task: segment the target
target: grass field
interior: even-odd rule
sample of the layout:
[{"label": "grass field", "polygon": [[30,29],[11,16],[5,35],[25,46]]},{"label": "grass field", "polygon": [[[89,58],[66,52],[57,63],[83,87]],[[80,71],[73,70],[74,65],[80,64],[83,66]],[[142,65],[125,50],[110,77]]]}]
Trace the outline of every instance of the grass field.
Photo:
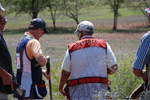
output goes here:
[{"label": "grass field", "polygon": [[[110,77],[111,82],[112,80],[112,85],[109,85],[114,89],[118,89],[118,82],[119,84],[118,74],[123,75],[122,77],[126,77],[125,76],[129,78],[129,82],[133,82],[131,80],[135,81],[135,78],[132,73],[132,64],[134,60],[134,57],[136,53],[139,43],[140,38],[142,37],[143,33],[139,33],[137,34],[135,33],[129,34],[111,33],[113,34],[103,33],[96,33],[95,32],[94,37],[105,39],[111,46],[113,51],[117,58],[119,66],[118,73],[117,73]],[[45,57],[47,55],[49,55],[51,59],[52,82],[53,95],[55,99],[61,99],[63,98],[60,94],[58,90],[58,88],[60,73],[61,70],[60,67],[68,45],[68,43],[73,42],[77,40],[77,36],[76,38],[75,34],[68,34],[58,35],[51,34],[47,35],[44,35],[40,40]],[[5,38],[12,56],[13,63],[13,67],[14,71],[16,71],[15,62],[15,48],[18,42],[22,36],[22,34],[20,35],[5,35]],[[139,82],[134,86],[129,86],[130,88],[130,92],[137,86],[141,83]],[[46,96],[45,100],[50,97],[47,94],[47,98]],[[120,81],[123,80],[125,79],[123,78],[121,80],[121,76],[120,77]],[[126,91],[126,96],[129,95],[129,91],[128,94]],[[116,91],[122,92],[124,93],[123,91],[119,90]],[[46,81],[47,83],[49,82],[47,81]],[[119,71],[121,70],[122,72]],[[122,74],[125,73],[127,74]],[[131,78],[132,75],[132,80]],[[117,74],[117,78],[116,76]]]},{"label": "grass field", "polygon": [[[122,15],[118,20],[118,30],[116,31],[112,31],[113,19],[113,13],[109,11],[111,10],[109,9],[94,9],[86,11],[86,10],[82,11],[85,12],[79,16],[79,21],[84,20],[89,20],[94,23],[95,29],[95,34],[92,36],[99,38],[105,39],[110,45],[117,59],[119,67],[118,72],[111,76],[108,76],[112,83],[110,86],[112,89],[115,98],[122,99],[128,96],[136,87],[142,83],[142,80],[136,77],[132,74],[132,64],[138,48],[139,42],[144,33],[148,31],[149,29],[145,20],[145,18],[142,14],[138,12],[134,12],[125,8],[124,8],[120,10],[120,11]],[[39,16],[43,18],[44,18],[47,23],[48,30],[50,31],[50,34],[45,34],[40,40],[41,45],[45,56],[49,55],[51,59],[52,85],[53,98],[56,99],[65,99],[59,92],[58,87],[61,69],[60,67],[62,63],[68,44],[77,40],[77,36],[73,33],[76,27],[76,23],[73,20],[63,16],[59,16],[58,21],[56,24],[57,27],[57,31],[53,31],[52,24],[52,22],[50,18],[49,12],[44,12],[39,15]],[[6,18],[8,19],[8,23],[6,25],[5,33],[4,37],[8,46],[9,49],[12,56],[12,61],[14,72],[16,72],[15,61],[15,53],[16,47],[19,41],[23,35],[26,30],[27,32],[27,25],[28,25],[31,18],[27,15],[23,15],[16,17],[12,17],[12,15],[7,15]],[[48,93],[44,100],[46,100],[50,98]],[[11,94],[8,98],[13,99]],[[47,83],[47,88],[48,86],[48,81],[46,81]]]},{"label": "grass field", "polygon": [[[97,21],[97,23],[101,22],[103,20],[109,20],[109,25],[112,25],[113,23],[113,13],[111,9],[112,8],[107,7],[103,6],[105,7],[93,8],[86,8],[79,10],[79,14],[78,19],[80,21],[84,20]],[[26,28],[29,23],[29,22],[31,19],[31,17],[27,14],[21,14],[17,16],[16,17],[14,12],[13,14],[6,15],[7,20],[8,18],[8,22],[6,28],[7,29],[15,29]],[[60,14],[60,12],[58,12],[58,15],[56,17],[56,27],[76,27],[76,22],[72,19],[64,15]],[[143,16],[143,14],[139,11],[134,9],[130,9],[123,7],[120,10],[119,8],[119,13],[122,15],[118,18],[125,18],[131,16],[129,17],[136,16]],[[48,27],[52,27],[53,26],[52,23],[50,12],[46,11],[45,11],[38,13],[38,17],[39,17],[43,18],[46,22]],[[101,23],[100,24],[100,25],[107,24],[103,22]],[[5,12],[3,15],[5,16]],[[137,22],[136,20],[135,22]]]}]

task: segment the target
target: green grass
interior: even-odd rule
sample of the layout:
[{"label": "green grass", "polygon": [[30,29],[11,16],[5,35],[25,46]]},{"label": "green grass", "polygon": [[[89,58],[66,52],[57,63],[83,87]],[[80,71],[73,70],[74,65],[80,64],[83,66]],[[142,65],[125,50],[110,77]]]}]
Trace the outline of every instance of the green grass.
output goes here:
[{"label": "green grass", "polygon": [[[78,19],[79,21],[86,20],[102,20],[113,19],[113,14],[112,10],[108,7],[105,7],[101,8],[91,8],[87,9],[89,8],[79,10],[79,17],[78,15],[79,19]],[[26,28],[29,23],[31,19],[31,17],[27,14],[22,14],[15,17],[15,16],[14,12],[13,14],[8,14],[10,15],[5,16],[5,12],[4,15],[8,20],[8,22],[6,26],[6,29],[13,29]],[[119,13],[122,15],[118,18],[120,18],[135,16],[142,16],[142,13],[140,11],[136,11],[126,8],[123,8],[119,9]],[[44,19],[46,23],[50,26],[52,26],[52,22],[50,12],[44,11],[40,13],[39,13],[38,17],[40,17]],[[74,22],[74,20],[66,16],[62,15],[59,16],[58,16],[56,21],[56,23],[57,21],[56,26],[62,22]]]},{"label": "green grass", "polygon": [[[134,32],[131,36],[131,34],[119,34],[115,33],[111,34],[105,33],[96,33],[92,36],[99,38],[105,39],[111,46],[112,50],[113,50],[115,55],[116,55],[119,67],[117,72],[114,74],[109,76],[109,80],[111,81],[111,85],[110,86],[117,99],[125,99],[125,97],[129,95],[136,87],[142,83],[142,81],[141,79],[134,76],[132,72],[132,64],[134,60],[135,55],[138,48],[139,43],[141,36],[142,38],[143,33],[135,34]],[[51,64],[51,71],[52,75],[51,79],[52,83],[52,88],[53,98],[56,99],[65,99],[60,93],[58,89],[59,81],[61,72],[61,68],[60,67],[62,63],[68,44],[77,40],[77,38],[75,34],[45,34],[40,40],[43,52],[45,56],[48,55],[50,56]],[[8,46],[12,57],[13,69],[16,74],[15,59],[15,52],[17,44],[20,39],[23,35],[23,34],[16,34],[12,35],[5,35],[4,37]],[[46,84],[48,91],[49,91],[48,82],[49,81],[44,78],[46,80]],[[43,99],[45,100],[49,99],[49,92],[48,92],[47,96]],[[10,98],[12,98],[12,95],[10,95]],[[45,69],[45,67],[42,68]]]},{"label": "green grass", "polygon": [[133,73],[132,72],[132,64],[134,61],[134,56],[123,56],[123,58],[119,59],[119,57],[117,57],[118,59],[118,63],[119,67],[117,72],[114,74],[110,76],[109,77],[111,81],[111,85],[110,86],[112,90],[114,95],[113,96],[118,99],[125,99],[126,97],[130,97],[129,96],[136,88],[137,87],[142,83],[144,83],[141,78],[135,77]]}]

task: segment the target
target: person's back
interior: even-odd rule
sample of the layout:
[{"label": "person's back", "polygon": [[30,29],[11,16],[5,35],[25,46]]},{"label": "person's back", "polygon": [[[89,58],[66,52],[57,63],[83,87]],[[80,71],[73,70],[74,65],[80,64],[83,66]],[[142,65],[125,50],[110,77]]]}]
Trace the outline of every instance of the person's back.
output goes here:
[{"label": "person's back", "polygon": [[[69,46],[69,50],[71,58],[71,71],[70,80],[75,79],[86,78],[84,77],[91,78],[96,77],[107,78],[107,73],[106,50],[106,46],[107,46],[105,41],[101,39],[97,39],[90,37],[86,37],[81,40],[75,43],[73,44],[75,45],[70,44]],[[93,99],[101,96],[103,95],[97,95],[100,93],[105,93],[107,89],[107,84],[99,83],[90,83],[88,84],[82,84],[75,86],[70,87],[70,94],[72,94],[71,97],[75,98],[86,99],[86,98]],[[80,95],[76,95],[76,93],[80,93],[78,92],[82,93]],[[76,50],[73,49],[77,47],[78,49]],[[88,91],[89,92],[84,92],[84,91]],[[95,96],[95,97],[92,96],[96,95]],[[78,48],[79,46],[80,48]],[[72,51],[73,50],[75,51]],[[100,84],[102,85],[99,85]],[[102,92],[103,91],[105,92]]]},{"label": "person's back", "polygon": [[[65,96],[67,94],[65,94],[63,89],[64,83],[69,77],[70,75],[69,83],[68,81],[69,87],[69,95],[71,99],[106,99],[107,96],[105,94],[107,90],[108,82],[108,74],[112,74],[112,73],[116,72],[117,68],[117,64],[116,59],[109,45],[105,40],[93,38],[92,36],[94,32],[94,27],[92,23],[88,21],[84,21],[80,23],[79,22],[76,32],[78,36],[79,39],[80,40],[69,44],[68,49],[65,56],[62,66],[62,71],[59,88],[60,92]],[[109,69],[112,68],[113,70],[113,72]]]},{"label": "person's back", "polygon": [[[105,41],[101,39],[96,39],[91,37],[89,38],[85,37],[85,39],[83,39],[75,43],[73,44],[75,45],[70,44],[69,46],[69,50],[71,58],[71,71],[72,71],[74,75],[71,74],[71,79],[79,78],[83,77],[92,76],[96,76],[107,77],[107,69],[106,65],[107,67],[106,58],[106,48],[107,50],[106,46],[107,46]],[[81,50],[80,48],[76,49],[78,50],[72,51],[72,49],[76,48],[75,44],[79,44],[81,46]],[[100,74],[99,70],[103,71]],[[85,43],[85,41],[87,41],[90,43]]]}]

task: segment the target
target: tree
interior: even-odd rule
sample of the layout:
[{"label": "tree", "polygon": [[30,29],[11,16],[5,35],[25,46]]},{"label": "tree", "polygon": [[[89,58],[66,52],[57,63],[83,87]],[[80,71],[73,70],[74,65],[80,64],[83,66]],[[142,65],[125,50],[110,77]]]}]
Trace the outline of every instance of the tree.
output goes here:
[{"label": "tree", "polygon": [[12,5],[12,0],[1,0],[1,2],[0,2],[2,7],[5,9],[5,13],[4,14],[6,15],[10,13],[10,8],[9,10],[10,6],[8,5]]},{"label": "tree", "polygon": [[79,9],[80,11],[83,7],[84,0],[63,0],[63,4],[64,2],[63,7],[65,10],[65,15],[69,17],[70,18],[74,19],[78,25],[79,23],[78,17],[79,13]]},{"label": "tree", "polygon": [[56,22],[57,12],[61,11],[60,10],[61,4],[62,6],[62,1],[58,0],[48,0],[46,4],[47,8],[48,7],[51,14],[51,17],[53,22],[54,30],[56,30],[56,24],[55,26]]},{"label": "tree", "polygon": [[[146,19],[146,23],[148,21],[150,27],[150,18],[149,14],[145,12],[145,9],[149,7],[150,3],[150,1],[148,0],[128,0],[126,3],[128,7],[129,7],[135,11],[136,10],[137,10],[141,11],[143,15],[147,17]],[[129,2],[131,3],[128,3]],[[136,3],[135,4],[135,2],[136,2]]]},{"label": "tree", "polygon": [[121,6],[125,1],[126,0],[105,0],[104,3],[105,5],[109,5],[111,8],[111,9],[114,13],[114,19],[113,30],[116,30],[117,28],[117,20],[119,16],[121,16],[119,12],[120,11],[118,11]]},{"label": "tree", "polygon": [[45,1],[47,0],[12,0],[13,3],[10,10],[13,12],[14,12],[15,10],[16,14],[24,13],[28,13],[32,18],[33,20],[33,18],[37,18],[39,12],[43,11],[46,6],[44,5],[46,4]]}]

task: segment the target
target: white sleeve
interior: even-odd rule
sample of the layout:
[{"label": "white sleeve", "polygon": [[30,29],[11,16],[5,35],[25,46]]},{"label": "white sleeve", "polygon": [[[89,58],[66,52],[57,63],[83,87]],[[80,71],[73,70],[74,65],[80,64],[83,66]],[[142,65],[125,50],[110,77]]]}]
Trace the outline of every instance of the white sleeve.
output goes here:
[{"label": "white sleeve", "polygon": [[118,63],[117,62],[116,57],[115,57],[113,52],[109,44],[107,42],[107,60],[108,68],[109,68],[114,65]]},{"label": "white sleeve", "polygon": [[61,66],[62,69],[69,72],[71,71],[71,67],[70,69],[71,65],[70,57],[69,53],[68,49],[67,49],[63,62]]}]

